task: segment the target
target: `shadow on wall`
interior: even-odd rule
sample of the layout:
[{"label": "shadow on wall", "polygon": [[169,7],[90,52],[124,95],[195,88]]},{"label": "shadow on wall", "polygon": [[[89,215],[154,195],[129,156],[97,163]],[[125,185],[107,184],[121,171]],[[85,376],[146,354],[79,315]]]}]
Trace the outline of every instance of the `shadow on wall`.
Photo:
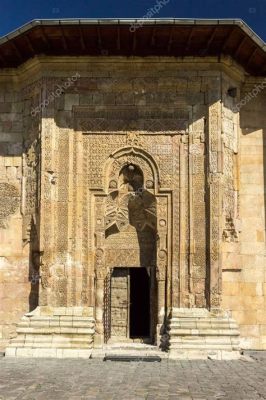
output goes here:
[{"label": "shadow on wall", "polygon": [[29,257],[29,280],[31,283],[31,288],[29,296],[29,311],[33,310],[38,306],[39,298],[39,292],[40,270],[40,265],[41,255],[39,249],[39,240],[37,232],[37,228],[32,217],[31,224],[30,236]]}]

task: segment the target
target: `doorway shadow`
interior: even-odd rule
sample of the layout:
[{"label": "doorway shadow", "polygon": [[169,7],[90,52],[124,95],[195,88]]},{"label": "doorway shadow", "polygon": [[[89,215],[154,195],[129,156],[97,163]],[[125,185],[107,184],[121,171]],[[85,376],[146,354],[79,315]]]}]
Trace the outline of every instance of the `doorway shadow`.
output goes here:
[{"label": "doorway shadow", "polygon": [[150,299],[150,276],[149,276],[146,268],[129,268],[130,282],[130,318],[129,335],[131,339],[138,338],[150,338],[150,315],[151,311],[150,308],[151,304]]}]

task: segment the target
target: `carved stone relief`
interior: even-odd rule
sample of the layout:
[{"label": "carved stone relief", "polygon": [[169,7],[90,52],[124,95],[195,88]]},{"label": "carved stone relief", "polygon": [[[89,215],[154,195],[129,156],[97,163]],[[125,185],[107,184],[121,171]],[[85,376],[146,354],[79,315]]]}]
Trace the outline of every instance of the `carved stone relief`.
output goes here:
[{"label": "carved stone relief", "polygon": [[8,217],[9,217],[15,213],[18,209],[20,202],[20,197],[18,189],[13,185],[5,182],[1,182],[3,183],[0,183],[0,228],[4,229],[7,228],[8,224]]},{"label": "carved stone relief", "polygon": [[33,219],[36,223],[36,213],[38,212],[39,196],[39,171],[40,145],[38,140],[36,137],[31,143],[25,153],[24,159],[23,174],[23,198],[22,202],[23,206],[22,208],[23,218],[23,239],[25,245],[30,239],[30,226]]},{"label": "carved stone relief", "polygon": [[163,134],[173,132],[184,134],[187,130],[188,113],[186,109],[179,109],[168,107],[162,113],[159,107],[146,106],[139,107],[135,106],[106,106],[96,110],[95,107],[86,107],[76,106],[74,108],[75,120],[75,129],[85,132],[114,132],[118,131],[122,132],[129,131],[139,131],[155,133],[161,132]]},{"label": "carved stone relief", "polygon": [[220,218],[221,196],[221,175],[219,169],[219,156],[221,148],[221,139],[220,135],[221,131],[221,103],[218,101],[209,106],[209,140],[208,144],[209,156],[209,166],[210,170],[209,177],[209,189],[210,237],[209,236],[210,244],[210,263],[209,267],[210,271],[209,293],[210,299],[210,306],[215,308],[219,307],[221,300],[221,272],[219,262],[219,253],[221,236],[220,231]]},{"label": "carved stone relief", "polygon": [[223,235],[223,240],[227,242],[238,242],[239,238],[239,230],[236,225],[234,220],[230,217],[226,217],[225,228],[224,226]]}]

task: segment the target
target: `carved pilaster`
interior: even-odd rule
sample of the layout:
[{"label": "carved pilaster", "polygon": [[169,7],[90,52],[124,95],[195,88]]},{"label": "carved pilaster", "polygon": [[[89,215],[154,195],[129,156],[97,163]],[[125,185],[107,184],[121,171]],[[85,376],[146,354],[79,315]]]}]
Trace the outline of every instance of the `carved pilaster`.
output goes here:
[{"label": "carved pilaster", "polygon": [[189,211],[188,190],[189,186],[188,181],[188,137],[182,135],[180,145],[180,176],[179,199],[179,215],[180,220],[179,225],[179,299],[178,303],[176,298],[173,302],[173,307],[187,307],[188,285],[188,255],[189,245],[188,241],[189,237],[189,227],[188,223]]},{"label": "carved pilaster", "polygon": [[40,228],[40,248],[43,253],[41,268],[41,282],[40,301],[40,305],[44,306],[49,305],[49,300],[50,300],[47,288],[50,288],[51,282],[50,266],[53,258],[54,238],[54,218],[53,220],[54,210],[53,195],[54,191],[53,180],[54,163],[53,150],[53,146],[52,142],[53,138],[53,123],[51,119],[44,119],[42,121],[42,137],[41,156],[42,160],[41,167],[41,205]]},{"label": "carved pilaster", "polygon": [[172,138],[173,144],[173,156],[172,167],[173,171],[172,188],[171,198],[169,198],[169,203],[168,212],[170,212],[172,206],[172,212],[169,217],[169,222],[172,218],[172,225],[169,224],[168,234],[170,239],[168,242],[168,260],[169,270],[168,275],[171,279],[171,282],[169,278],[167,284],[168,301],[168,305],[177,307],[180,301],[180,289],[179,285],[180,279],[180,257],[179,253],[180,249],[180,223],[182,214],[182,210],[180,206],[180,197],[181,195],[180,190],[183,180],[180,174],[182,171],[181,162],[183,163],[182,154],[180,148],[180,141],[183,136],[175,136]]},{"label": "carved pilaster", "polygon": [[209,198],[209,269],[208,273],[209,277],[209,306],[214,309],[220,307],[221,301],[222,280],[221,273],[220,247],[221,235],[221,164],[221,156],[222,152],[221,143],[221,103],[219,99],[213,100],[213,103],[209,105],[208,144],[208,166],[209,172],[208,176],[209,192],[208,190]]},{"label": "carved pilaster", "polygon": [[206,183],[205,176],[205,137],[204,133],[205,125],[205,115],[206,111],[205,107],[193,107],[193,115],[192,122],[190,126],[189,141],[189,299],[188,297],[189,307],[195,307],[202,308],[206,307],[206,218],[205,187]]}]

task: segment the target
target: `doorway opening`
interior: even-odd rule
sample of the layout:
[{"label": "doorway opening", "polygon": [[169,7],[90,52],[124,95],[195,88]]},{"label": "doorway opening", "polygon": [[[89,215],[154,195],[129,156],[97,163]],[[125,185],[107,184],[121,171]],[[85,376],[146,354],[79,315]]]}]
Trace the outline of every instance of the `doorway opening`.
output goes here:
[{"label": "doorway opening", "polygon": [[115,267],[112,273],[110,288],[110,314],[108,320],[110,324],[110,337],[111,341],[118,341],[144,339],[149,342],[153,340],[152,331],[152,312],[154,304],[154,300],[151,296],[151,279],[146,267],[135,267],[125,268]]},{"label": "doorway opening", "polygon": [[129,333],[131,338],[150,337],[150,278],[148,274],[147,269],[142,267],[138,267],[129,269],[130,273],[130,325]]}]

